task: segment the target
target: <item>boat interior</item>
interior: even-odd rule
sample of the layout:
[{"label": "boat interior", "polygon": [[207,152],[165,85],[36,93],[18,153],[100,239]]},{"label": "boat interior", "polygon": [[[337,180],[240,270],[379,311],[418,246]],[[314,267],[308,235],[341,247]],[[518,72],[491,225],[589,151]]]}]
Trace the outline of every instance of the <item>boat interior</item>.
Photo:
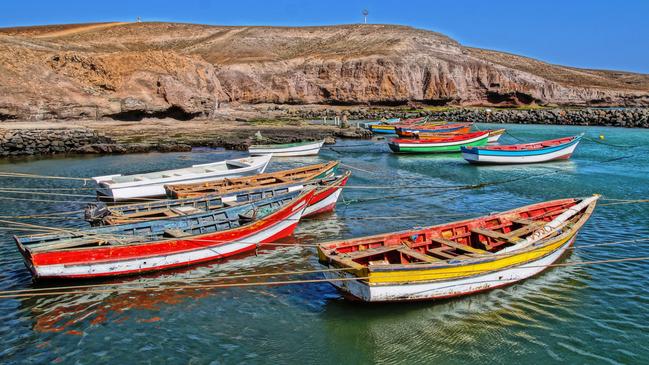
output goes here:
[{"label": "boat interior", "polygon": [[140,181],[155,180],[176,177],[181,177],[189,175],[193,175],[208,174],[218,172],[224,172],[249,167],[251,166],[251,164],[236,160],[227,160],[208,164],[198,165],[186,168],[139,174],[129,175],[124,176],[120,175],[113,176],[108,180],[101,180],[100,183],[124,183]]},{"label": "boat interior", "polygon": [[[189,215],[177,220],[170,219],[160,220],[153,220],[144,222],[103,227],[86,230],[62,229],[54,234],[44,234],[16,237],[16,241],[22,248],[31,253],[49,252],[83,248],[97,248],[109,246],[139,245],[159,241],[186,237],[191,238],[195,236],[227,230],[249,224],[273,213],[294,199],[301,192],[292,192],[273,198],[275,199],[254,202],[195,215]],[[205,242],[206,247],[210,242]]]},{"label": "boat interior", "polygon": [[330,163],[313,165],[294,169],[256,175],[252,176],[235,178],[227,178],[219,180],[202,183],[190,184],[177,184],[165,186],[168,195],[177,198],[182,198],[199,196],[207,194],[222,194],[246,188],[268,186],[305,181],[312,179],[330,170],[333,172],[339,162],[335,161]]},{"label": "boat interior", "polygon": [[[407,265],[411,264],[452,263],[456,261],[492,255],[505,248],[513,245],[540,228],[577,203],[573,198],[530,206],[528,210],[517,210],[490,216],[417,230],[400,232],[335,243],[331,246],[323,245],[321,249],[328,259],[351,268],[358,268],[382,265]],[[564,224],[568,226],[577,222],[584,215],[584,210]],[[559,234],[559,230],[553,234]]]}]

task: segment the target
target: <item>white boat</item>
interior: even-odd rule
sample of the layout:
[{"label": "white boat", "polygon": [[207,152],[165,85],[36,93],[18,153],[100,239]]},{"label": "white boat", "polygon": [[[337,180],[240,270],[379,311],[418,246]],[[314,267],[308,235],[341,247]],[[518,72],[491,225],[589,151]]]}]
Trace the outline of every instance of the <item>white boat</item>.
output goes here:
[{"label": "white boat", "polygon": [[308,141],[306,142],[271,145],[253,145],[249,147],[249,153],[254,156],[257,155],[266,155],[271,154],[277,157],[305,156],[312,155],[317,155],[324,143],[324,141]]},{"label": "white boat", "polygon": [[118,201],[166,196],[164,185],[195,183],[217,180],[229,177],[235,177],[253,175],[264,172],[273,155],[262,156],[228,160],[205,164],[194,165],[187,168],[123,176],[122,174],[93,177],[94,181],[99,185],[97,192],[100,199]]}]

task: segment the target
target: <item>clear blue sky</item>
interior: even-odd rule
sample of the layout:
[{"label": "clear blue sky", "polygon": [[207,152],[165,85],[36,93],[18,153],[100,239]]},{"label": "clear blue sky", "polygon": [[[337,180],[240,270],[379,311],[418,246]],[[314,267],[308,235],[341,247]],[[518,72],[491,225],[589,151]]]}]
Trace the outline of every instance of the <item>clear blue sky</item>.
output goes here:
[{"label": "clear blue sky", "polygon": [[548,62],[578,67],[622,70],[649,73],[649,0],[538,0],[534,1],[486,0],[424,0],[420,1],[340,0],[311,1],[285,0],[129,0],[94,1],[90,0],[0,0],[0,27],[27,25],[114,21],[133,21],[139,15],[145,21],[168,21],[226,25],[278,25],[295,26],[341,24],[362,22],[361,10],[366,7],[369,11],[369,22],[407,25],[437,31],[448,35],[465,45],[504,51],[537,58]]}]

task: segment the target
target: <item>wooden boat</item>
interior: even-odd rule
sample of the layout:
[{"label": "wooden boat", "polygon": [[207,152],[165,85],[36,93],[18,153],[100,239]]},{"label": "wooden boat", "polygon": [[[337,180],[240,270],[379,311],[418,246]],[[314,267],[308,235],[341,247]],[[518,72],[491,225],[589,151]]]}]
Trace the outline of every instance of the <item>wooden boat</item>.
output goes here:
[{"label": "wooden boat", "polygon": [[[414,118],[402,120],[398,123],[382,123],[371,125],[370,124],[369,128],[373,133],[382,134],[396,134],[396,127],[403,127],[415,125],[422,122],[426,121],[428,119],[425,117],[420,117],[418,118]],[[446,123],[444,122],[440,122],[439,125]]]},{"label": "wooden boat", "polygon": [[309,202],[302,216],[306,217],[334,210],[337,200],[351,173],[349,171],[341,175],[303,182],[294,182],[258,187],[249,187],[227,192],[223,195],[205,195],[198,197],[158,201],[134,204],[108,206],[101,202],[88,204],[85,210],[85,220],[89,222],[94,226],[124,224],[140,222],[152,220],[185,217],[189,215],[202,214],[232,206],[270,198],[311,187],[317,188],[314,196]]},{"label": "wooden boat", "polygon": [[464,159],[473,164],[521,164],[545,162],[554,160],[569,159],[580,141],[582,135],[568,137],[538,142],[523,144],[496,146],[474,147],[463,147],[461,151]]},{"label": "wooden boat", "polygon": [[178,199],[182,198],[201,197],[207,195],[224,195],[232,192],[239,191],[253,187],[259,188],[273,186],[280,184],[295,182],[305,182],[311,180],[321,179],[335,175],[340,161],[329,161],[331,162],[309,165],[297,168],[261,174],[253,176],[238,178],[230,178],[202,183],[190,184],[179,184],[169,185],[165,187],[167,196]]},{"label": "wooden boat", "polygon": [[401,137],[416,137],[416,135],[423,133],[443,133],[447,132],[462,133],[468,133],[472,126],[472,124],[460,123],[455,124],[437,125],[432,124],[403,127],[395,127],[395,133]]},{"label": "wooden boat", "polygon": [[285,144],[265,145],[251,145],[248,150],[252,156],[265,155],[271,155],[277,157],[287,157],[302,156],[317,155],[324,144],[324,140],[320,141],[309,141]]},{"label": "wooden boat", "polygon": [[567,199],[550,201],[478,218],[424,228],[346,240],[323,243],[318,246],[319,261],[330,270],[324,272],[324,276],[348,298],[370,302],[421,300],[431,300],[466,295],[512,284],[540,273],[561,258],[574,242],[579,231],[592,214],[599,196],[585,198]]},{"label": "wooden boat", "polygon": [[229,160],[206,164],[193,165],[192,167],[179,169],[123,176],[119,174],[95,177],[92,179],[98,183],[97,195],[102,200],[120,201],[165,196],[164,185],[194,183],[223,179],[227,177],[233,177],[259,174],[264,172],[272,156],[267,156],[251,157]]},{"label": "wooden boat", "polygon": [[255,249],[258,245],[274,241],[292,234],[315,190],[310,189],[302,192],[293,192],[268,199],[178,219],[156,220],[138,223],[103,227],[77,231],[61,231],[61,233],[15,237],[17,245],[35,279],[66,279],[91,278],[135,274],[177,267],[226,257]]},{"label": "wooden boat", "polygon": [[396,153],[438,153],[459,152],[462,146],[482,146],[487,144],[489,133],[488,131],[480,131],[471,133],[463,134],[447,137],[431,139],[392,139],[388,144],[391,150]]},{"label": "wooden boat", "polygon": [[[466,132],[459,133],[457,132],[432,133],[427,132],[420,133],[416,133],[414,137],[421,139],[430,139],[437,138],[450,137],[463,134],[466,134]],[[493,143],[497,142],[502,135],[506,132],[506,129],[498,129],[496,130],[483,130],[489,132],[488,143]]]},{"label": "wooden boat", "polygon": [[369,127],[370,131],[371,131],[376,134],[394,134],[395,132],[395,127],[394,125],[386,124],[377,124],[375,125],[370,125]]}]

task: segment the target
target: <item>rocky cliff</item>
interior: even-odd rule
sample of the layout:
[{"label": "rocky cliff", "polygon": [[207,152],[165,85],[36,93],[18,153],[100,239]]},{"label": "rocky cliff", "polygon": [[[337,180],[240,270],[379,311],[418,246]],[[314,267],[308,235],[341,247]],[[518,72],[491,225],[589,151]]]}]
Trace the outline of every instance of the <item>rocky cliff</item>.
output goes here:
[{"label": "rocky cliff", "polygon": [[578,69],[553,65],[515,55],[466,47],[441,34],[402,26],[386,25],[353,25],[322,27],[230,27],[164,23],[105,23],[96,24],[29,27],[0,29],[0,119],[91,119],[107,117],[122,120],[136,120],[147,116],[189,119],[198,116],[208,117],[230,105],[253,103],[320,104],[403,104],[413,101],[438,105],[508,105],[529,104],[649,106],[649,75],[620,72]]}]

